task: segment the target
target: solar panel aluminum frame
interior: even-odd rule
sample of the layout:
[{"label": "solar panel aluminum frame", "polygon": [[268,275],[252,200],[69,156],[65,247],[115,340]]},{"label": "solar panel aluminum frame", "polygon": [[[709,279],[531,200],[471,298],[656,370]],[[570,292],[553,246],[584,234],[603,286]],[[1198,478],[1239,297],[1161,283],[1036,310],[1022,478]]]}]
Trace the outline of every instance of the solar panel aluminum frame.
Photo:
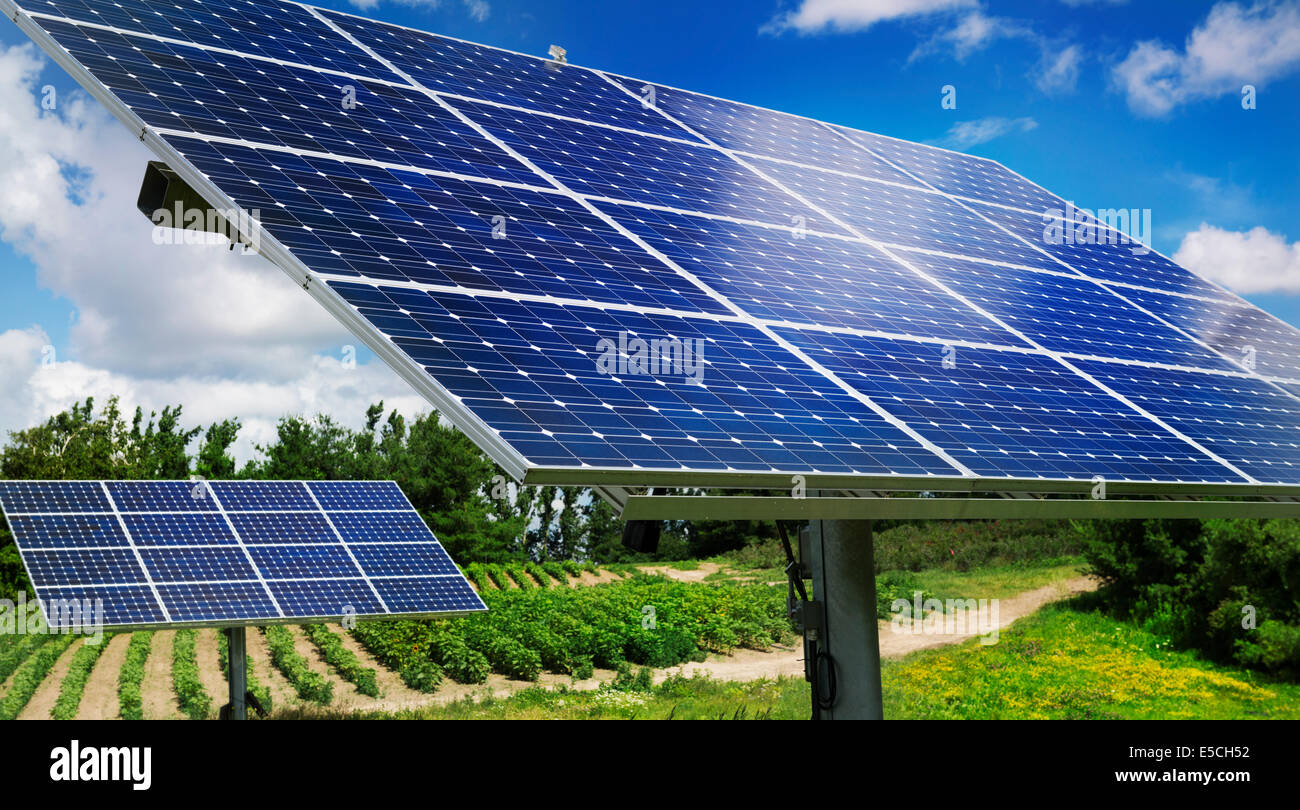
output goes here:
[{"label": "solar panel aluminum frame", "polygon": [[[297,616],[207,621],[200,620],[119,624],[102,624],[103,631],[122,632],[215,628],[220,629],[277,626],[290,626],[342,621],[346,616],[330,616],[308,617]],[[448,611],[423,613],[358,614],[355,618],[359,621],[369,622],[432,619],[447,619],[482,614],[485,610]],[[97,484],[101,481],[79,480],[25,480],[24,483],[43,484],[69,484],[76,483]],[[30,573],[32,569],[21,544],[15,542],[24,570]],[[38,593],[37,598],[42,617],[49,627],[49,617],[44,601]],[[0,512],[13,530],[8,511],[0,506]],[[417,511],[403,492],[409,510],[418,515]],[[73,632],[51,628],[49,633]],[[148,512],[127,514],[156,514]],[[301,481],[285,483],[312,483]]]},{"label": "solar panel aluminum frame", "polygon": [[[398,348],[262,226],[257,227],[261,254],[290,277],[468,437],[510,476],[525,485],[589,485],[620,509],[627,499],[621,488],[651,486],[789,490],[796,475],[809,489],[845,489],[906,492],[928,491],[989,493],[1004,492],[1068,493],[1087,492],[1093,483],[1078,480],[1035,478],[982,478],[955,473],[914,478],[890,476],[852,476],[810,473],[802,470],[762,472],[679,471],[620,468],[535,466],[433,379],[420,365]],[[21,8],[11,0],[0,0],[0,10],[117,118],[215,209],[243,210],[119,100]],[[1275,497],[1300,496],[1300,485],[1114,482],[1107,485],[1116,493],[1166,495],[1230,495]],[[938,192],[949,200],[963,200],[945,192]],[[569,69],[590,70],[572,64]],[[603,72],[591,70],[595,75],[605,77]]]},{"label": "solar panel aluminum frame", "polygon": [[[429,401],[516,480],[522,480],[529,466],[525,459],[433,380],[425,371],[352,308],[348,303],[259,224],[257,238],[261,254],[284,272],[419,393]],[[139,139],[215,209],[229,211],[243,210],[187,161],[179,152],[159,136],[11,0],[0,0],[0,9],[101,104],[138,135]]]}]

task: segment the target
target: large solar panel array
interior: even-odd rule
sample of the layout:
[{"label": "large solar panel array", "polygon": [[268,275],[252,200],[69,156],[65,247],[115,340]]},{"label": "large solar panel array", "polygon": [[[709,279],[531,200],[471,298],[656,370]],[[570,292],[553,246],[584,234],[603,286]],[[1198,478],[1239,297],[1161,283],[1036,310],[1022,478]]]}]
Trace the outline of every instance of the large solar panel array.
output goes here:
[{"label": "large solar panel array", "polygon": [[86,622],[87,610],[103,609],[97,620],[107,627],[211,626],[314,621],[352,617],[432,616],[480,611],[487,609],[394,482],[60,482],[0,481],[0,503],[48,622],[62,629]]},{"label": "large solar panel array", "polygon": [[[549,474],[633,483],[652,472],[660,484],[726,480],[788,484],[791,474],[853,477],[879,488],[900,476],[1189,484],[1300,484],[1300,333],[1155,252],[1138,248],[1056,196],[993,161],[279,0],[25,0],[0,7],[217,207],[261,212],[266,254],[341,319],[511,473],[537,483]],[[606,361],[640,341],[697,361],[697,372]],[[1043,216],[1055,210],[1063,232],[1089,231],[1101,240],[1048,240]]]}]

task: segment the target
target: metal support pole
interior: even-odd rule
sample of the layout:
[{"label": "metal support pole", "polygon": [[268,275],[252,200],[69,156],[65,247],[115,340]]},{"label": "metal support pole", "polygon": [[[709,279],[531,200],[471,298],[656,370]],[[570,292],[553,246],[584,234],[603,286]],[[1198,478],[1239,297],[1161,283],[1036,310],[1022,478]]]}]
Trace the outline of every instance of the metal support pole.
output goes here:
[{"label": "metal support pole", "polygon": [[872,522],[867,520],[812,521],[808,546],[814,593],[812,598],[824,606],[822,628],[816,632],[816,682],[814,690],[814,715],[824,719],[883,719],[881,674],[875,587]]},{"label": "metal support pole", "polygon": [[246,693],[246,628],[240,627],[227,629],[229,671],[228,676],[230,707],[229,720],[247,720]]}]

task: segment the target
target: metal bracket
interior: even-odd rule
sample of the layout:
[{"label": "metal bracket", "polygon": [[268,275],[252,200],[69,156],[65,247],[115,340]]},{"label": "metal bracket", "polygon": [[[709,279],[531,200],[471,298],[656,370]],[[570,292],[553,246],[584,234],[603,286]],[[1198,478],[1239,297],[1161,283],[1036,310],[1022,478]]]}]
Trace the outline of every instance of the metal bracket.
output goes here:
[{"label": "metal bracket", "polygon": [[825,626],[825,606],[819,601],[813,600],[811,601],[797,601],[792,612],[792,617],[800,633],[804,634],[809,640],[817,640]]}]

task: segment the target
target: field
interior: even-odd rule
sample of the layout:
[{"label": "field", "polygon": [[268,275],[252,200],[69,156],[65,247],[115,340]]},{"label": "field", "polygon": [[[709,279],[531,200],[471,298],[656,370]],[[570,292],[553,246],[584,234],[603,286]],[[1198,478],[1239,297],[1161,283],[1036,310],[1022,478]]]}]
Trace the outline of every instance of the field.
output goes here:
[{"label": "field", "polygon": [[[259,706],[271,719],[340,718],[802,719],[809,715],[810,692],[802,677],[801,649],[784,615],[786,594],[777,552],[769,546],[702,560],[602,567],[574,564],[471,565],[465,570],[491,608],[488,614],[430,622],[386,622],[249,629],[248,682]],[[1244,669],[1209,664],[1190,652],[1174,652],[1162,636],[1099,611],[1093,596],[1067,597],[1095,587],[1060,535],[1065,529],[1037,526],[999,534],[982,528],[959,534],[945,526],[918,538],[911,526],[884,533],[885,555],[901,567],[878,576],[882,619],[892,598],[998,598],[1009,613],[997,644],[986,647],[972,638],[893,635],[882,620],[885,715],[895,719],[948,718],[1300,718],[1300,687]],[[0,718],[213,718],[226,700],[226,638],[213,630],[112,635],[96,647],[65,637],[0,635]]]}]

